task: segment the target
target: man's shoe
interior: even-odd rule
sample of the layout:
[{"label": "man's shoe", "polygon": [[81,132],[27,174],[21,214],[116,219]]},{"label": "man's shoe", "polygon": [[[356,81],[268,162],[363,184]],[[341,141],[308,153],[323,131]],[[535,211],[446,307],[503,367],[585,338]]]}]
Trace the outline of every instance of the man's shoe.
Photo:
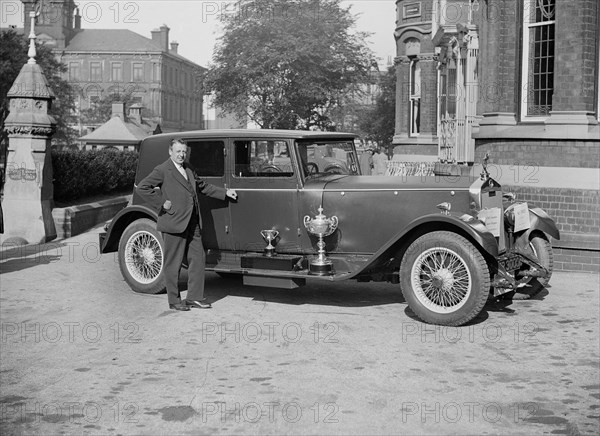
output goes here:
[{"label": "man's shoe", "polygon": [[172,309],[182,311],[189,311],[190,309],[187,305],[182,303],[177,303],[179,304],[169,304],[169,308]]},{"label": "man's shoe", "polygon": [[195,308],[205,309],[212,308],[211,304],[202,301],[192,300],[184,300],[186,305],[190,307]]}]

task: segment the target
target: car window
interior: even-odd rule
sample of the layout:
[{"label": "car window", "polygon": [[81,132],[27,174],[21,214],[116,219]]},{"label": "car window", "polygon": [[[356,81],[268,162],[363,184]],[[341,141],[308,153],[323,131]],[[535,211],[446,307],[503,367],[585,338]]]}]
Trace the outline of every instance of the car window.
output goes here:
[{"label": "car window", "polygon": [[352,175],[358,174],[356,155],[354,150],[353,143],[348,141],[315,142],[311,141],[302,140],[298,142],[298,150],[300,157],[303,171],[305,177],[313,177],[321,175],[337,174]]},{"label": "car window", "polygon": [[285,141],[273,140],[240,140],[234,142],[235,156],[235,171],[234,175],[237,177],[291,177],[294,173],[288,145]]},{"label": "car window", "polygon": [[199,176],[208,177],[220,177],[224,175],[224,165],[225,161],[224,154],[224,141],[210,141],[188,140],[186,142],[188,146],[188,163]]}]

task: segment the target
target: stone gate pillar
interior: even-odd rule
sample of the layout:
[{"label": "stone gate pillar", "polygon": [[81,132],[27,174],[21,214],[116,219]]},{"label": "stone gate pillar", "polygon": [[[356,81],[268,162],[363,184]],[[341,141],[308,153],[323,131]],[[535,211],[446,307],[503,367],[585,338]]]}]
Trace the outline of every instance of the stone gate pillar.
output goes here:
[{"label": "stone gate pillar", "polygon": [[18,243],[42,243],[56,238],[56,230],[52,216],[53,196],[53,184],[52,167],[50,151],[51,139],[55,129],[55,120],[47,113],[55,96],[50,88],[41,68],[35,61],[35,36],[33,28],[34,14],[29,16],[32,21],[28,64],[24,65],[8,93],[10,115],[5,119],[5,129],[9,138],[3,205],[4,219],[4,242]]}]

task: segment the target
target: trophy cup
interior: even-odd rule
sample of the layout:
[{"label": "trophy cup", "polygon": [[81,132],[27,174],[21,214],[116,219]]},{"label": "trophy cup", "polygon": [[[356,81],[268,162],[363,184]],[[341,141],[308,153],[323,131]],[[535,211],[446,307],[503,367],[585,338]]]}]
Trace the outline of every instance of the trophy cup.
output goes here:
[{"label": "trophy cup", "polygon": [[261,233],[262,236],[268,243],[267,247],[264,250],[264,256],[271,257],[276,255],[275,248],[272,244],[272,242],[276,239],[279,234],[280,233],[276,230],[270,229],[266,230],[262,230]]},{"label": "trophy cup", "polygon": [[304,217],[304,225],[308,232],[314,235],[318,236],[319,240],[317,244],[318,250],[318,254],[317,258],[312,260],[309,265],[309,274],[318,275],[329,275],[333,274],[333,264],[331,260],[327,259],[325,251],[325,247],[326,245],[323,238],[334,233],[338,225],[338,218],[335,216],[328,218],[322,213],[323,209],[321,206],[318,208],[319,214],[312,218],[311,219],[308,215]]}]

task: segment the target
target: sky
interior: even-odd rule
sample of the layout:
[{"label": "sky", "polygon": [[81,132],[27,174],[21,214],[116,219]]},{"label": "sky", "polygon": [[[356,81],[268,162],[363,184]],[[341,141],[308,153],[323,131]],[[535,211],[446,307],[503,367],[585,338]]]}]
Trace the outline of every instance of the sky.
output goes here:
[{"label": "sky", "polygon": [[[140,0],[132,1],[96,0],[94,1],[77,1],[82,19],[82,29],[106,29],[127,28],[147,38],[151,38],[151,31],[165,24],[170,28],[170,41],[177,41],[179,54],[203,66],[209,66],[212,58],[213,47],[220,33],[219,15],[236,13],[235,1],[229,0],[222,1],[194,0]],[[350,7],[353,14],[358,15],[357,30],[371,32],[372,36],[366,42],[380,59],[380,67],[385,68],[389,59],[395,57],[395,44],[393,34],[395,27],[395,0],[342,0],[342,6]],[[7,27],[11,25],[23,26],[23,7],[20,0],[0,0],[0,27]]]}]

